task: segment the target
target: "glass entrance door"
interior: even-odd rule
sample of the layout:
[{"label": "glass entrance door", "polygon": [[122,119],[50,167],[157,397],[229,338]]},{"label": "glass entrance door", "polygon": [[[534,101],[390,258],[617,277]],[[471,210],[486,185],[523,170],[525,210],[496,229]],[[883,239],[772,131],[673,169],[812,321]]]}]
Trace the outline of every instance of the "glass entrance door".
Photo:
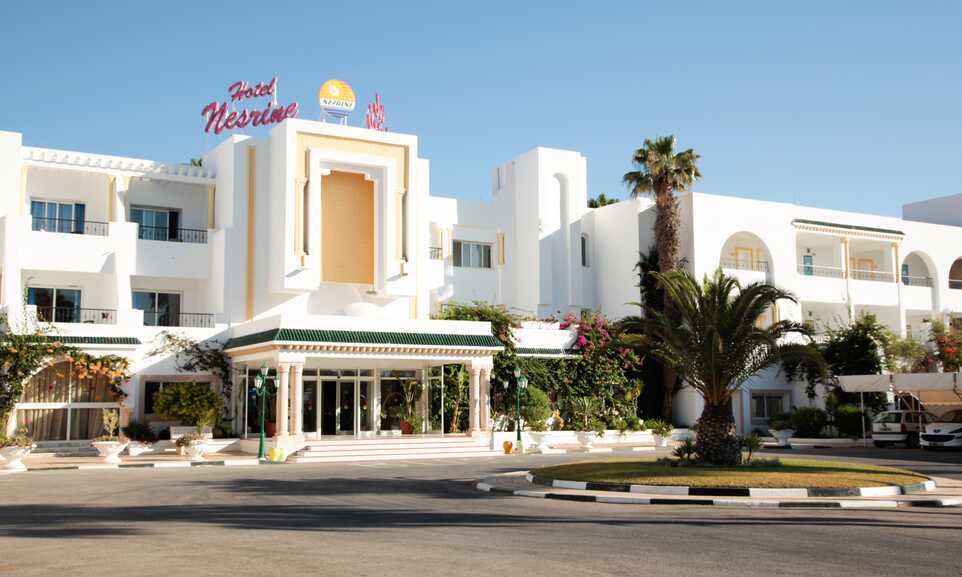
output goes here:
[{"label": "glass entrance door", "polygon": [[338,427],[338,420],[337,416],[339,396],[338,387],[339,382],[332,380],[326,380],[319,383],[321,395],[320,430],[321,435],[336,435]]},{"label": "glass entrance door", "polygon": [[315,381],[305,381],[303,391],[302,421],[304,433],[316,433],[318,430],[318,390],[319,384]]},{"label": "glass entrance door", "polygon": [[352,379],[347,381],[343,380],[338,382],[338,397],[339,401],[338,410],[338,434],[344,434],[353,435],[355,432],[354,426],[355,418],[355,383],[357,382]]}]

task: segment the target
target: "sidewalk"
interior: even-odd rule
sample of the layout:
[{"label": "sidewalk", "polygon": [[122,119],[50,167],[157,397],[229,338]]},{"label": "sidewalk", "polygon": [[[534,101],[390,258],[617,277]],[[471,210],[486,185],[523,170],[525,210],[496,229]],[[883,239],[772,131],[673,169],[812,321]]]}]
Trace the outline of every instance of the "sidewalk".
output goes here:
[{"label": "sidewalk", "polygon": [[817,497],[773,498],[718,496],[690,497],[687,492],[677,495],[665,494],[661,491],[654,493],[593,490],[561,488],[532,483],[527,480],[525,470],[487,478],[477,484],[479,491],[506,494],[521,497],[539,498],[620,504],[651,505],[688,505],[760,508],[879,508],[914,507],[962,507],[962,481],[934,477],[936,490],[922,494],[870,497],[849,497],[838,499],[829,499]]},{"label": "sidewalk", "polygon": [[[224,452],[210,453],[203,461],[191,461],[190,456],[179,456],[173,451],[161,454],[145,454],[134,457],[123,456],[121,465],[104,463],[102,458],[98,456],[57,456],[53,454],[30,454],[23,461],[28,471],[82,469],[145,468],[167,468],[199,466],[254,466],[259,464],[258,459],[254,456],[242,453]],[[0,474],[17,472],[0,469]]]}]

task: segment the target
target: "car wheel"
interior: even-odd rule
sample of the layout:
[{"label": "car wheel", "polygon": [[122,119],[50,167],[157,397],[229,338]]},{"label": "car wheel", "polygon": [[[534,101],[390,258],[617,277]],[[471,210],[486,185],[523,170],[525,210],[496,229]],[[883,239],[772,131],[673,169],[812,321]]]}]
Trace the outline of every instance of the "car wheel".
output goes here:
[{"label": "car wheel", "polygon": [[907,436],[906,443],[907,447],[912,448],[918,448],[920,444],[919,439],[919,435],[916,433],[912,433]]},{"label": "car wheel", "polygon": [[886,447],[890,443],[883,441],[874,441],[874,446],[877,448],[882,448]]}]

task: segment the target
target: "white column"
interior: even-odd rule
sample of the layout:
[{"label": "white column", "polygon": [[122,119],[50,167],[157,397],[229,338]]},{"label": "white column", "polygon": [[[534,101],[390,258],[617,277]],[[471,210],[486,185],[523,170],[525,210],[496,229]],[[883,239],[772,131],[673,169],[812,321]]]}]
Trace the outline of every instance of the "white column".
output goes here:
[{"label": "white column", "polygon": [[292,392],[293,420],[292,434],[298,436],[303,435],[303,364],[291,364],[292,376],[291,382]]},{"label": "white column", "polygon": [[469,397],[470,401],[469,406],[469,434],[474,435],[480,432],[480,379],[481,367],[469,366],[470,376]]},{"label": "white column", "polygon": [[289,387],[290,383],[289,374],[290,365],[287,363],[282,363],[277,366],[278,383],[279,381],[276,398],[277,405],[276,412],[277,419],[276,426],[276,436],[287,436],[289,432]]},{"label": "white column", "polygon": [[481,429],[487,431],[491,429],[491,413],[490,378],[492,367],[484,367],[481,371],[481,381],[480,385],[481,393]]}]

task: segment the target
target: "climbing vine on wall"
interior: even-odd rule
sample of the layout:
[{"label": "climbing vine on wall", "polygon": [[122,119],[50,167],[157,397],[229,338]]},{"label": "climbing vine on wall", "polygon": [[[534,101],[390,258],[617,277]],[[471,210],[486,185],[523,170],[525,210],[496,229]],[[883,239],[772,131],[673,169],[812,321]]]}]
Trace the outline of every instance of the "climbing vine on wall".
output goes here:
[{"label": "climbing vine on wall", "polygon": [[177,370],[181,372],[192,373],[209,373],[217,377],[221,383],[221,392],[224,399],[223,420],[230,420],[230,405],[232,397],[233,383],[233,366],[229,356],[225,353],[223,343],[213,340],[195,341],[185,336],[167,331],[163,331],[158,336],[158,345],[146,355],[149,357],[167,355],[173,355]]}]

